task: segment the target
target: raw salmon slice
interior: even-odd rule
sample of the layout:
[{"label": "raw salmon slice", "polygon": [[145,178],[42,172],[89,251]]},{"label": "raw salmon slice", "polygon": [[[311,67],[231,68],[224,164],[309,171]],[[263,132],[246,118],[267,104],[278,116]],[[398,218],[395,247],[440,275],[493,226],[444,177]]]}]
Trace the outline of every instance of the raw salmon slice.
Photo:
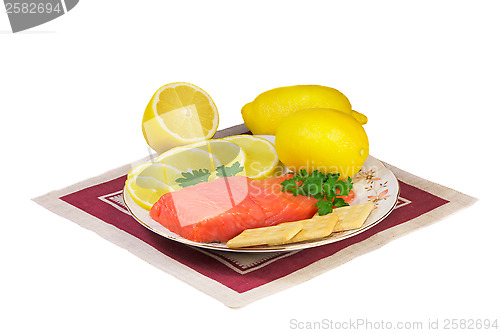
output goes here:
[{"label": "raw salmon slice", "polygon": [[310,218],[316,213],[316,199],[304,196],[294,196],[288,192],[281,192],[281,183],[293,175],[286,175],[262,180],[255,180],[242,176],[237,176],[217,179],[211,182],[205,182],[163,195],[153,206],[150,212],[150,216],[168,229],[184,238],[197,242],[227,241],[239,234],[245,229],[262,227],[275,225],[281,223]]}]

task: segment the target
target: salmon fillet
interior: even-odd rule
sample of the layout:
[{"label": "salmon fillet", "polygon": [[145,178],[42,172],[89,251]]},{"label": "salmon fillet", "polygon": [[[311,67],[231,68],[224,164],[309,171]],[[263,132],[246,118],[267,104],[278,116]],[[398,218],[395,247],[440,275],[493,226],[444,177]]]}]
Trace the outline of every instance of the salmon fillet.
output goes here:
[{"label": "salmon fillet", "polygon": [[246,229],[270,226],[285,222],[311,218],[317,212],[316,199],[304,196],[294,196],[288,192],[281,192],[281,183],[292,175],[279,176],[262,180],[256,180],[241,176],[237,176],[217,179],[211,182],[205,182],[163,195],[153,206],[150,212],[150,217],[168,229],[184,238],[197,242],[226,241],[236,236]]}]

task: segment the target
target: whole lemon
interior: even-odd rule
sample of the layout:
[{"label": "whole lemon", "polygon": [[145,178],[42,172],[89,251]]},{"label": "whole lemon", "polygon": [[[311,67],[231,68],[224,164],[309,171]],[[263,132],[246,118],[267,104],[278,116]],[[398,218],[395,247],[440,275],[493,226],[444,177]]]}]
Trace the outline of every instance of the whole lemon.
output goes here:
[{"label": "whole lemon", "polygon": [[315,108],[327,108],[339,110],[356,118],[361,124],[365,124],[367,120],[366,116],[353,110],[347,97],[342,93],[334,88],[318,85],[297,85],[277,88],[262,93],[256,97],[254,101],[247,104],[241,110],[242,116],[246,126],[253,134],[260,135],[274,135],[278,126],[284,118],[299,110]]},{"label": "whole lemon", "polygon": [[289,116],[282,121],[276,130],[275,145],[278,156],[282,163],[294,172],[305,169],[309,172],[316,170],[326,173],[339,173],[341,179],[351,177],[359,171],[364,163],[369,153],[369,142],[365,131],[362,125],[350,115],[340,111],[331,109],[310,109],[299,111]]}]

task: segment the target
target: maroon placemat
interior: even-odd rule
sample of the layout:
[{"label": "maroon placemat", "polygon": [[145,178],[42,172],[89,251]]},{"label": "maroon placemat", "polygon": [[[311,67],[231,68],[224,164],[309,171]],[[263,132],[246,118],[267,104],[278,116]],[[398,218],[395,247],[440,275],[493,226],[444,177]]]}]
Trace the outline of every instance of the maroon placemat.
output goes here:
[{"label": "maroon placemat", "polygon": [[[357,235],[338,242],[312,248],[288,252],[260,253],[239,253],[209,250],[188,246],[163,237],[151,231],[135,221],[124,205],[122,195],[127,173],[131,168],[131,164],[108,172],[102,175],[34,199],[38,203],[50,210],[96,232],[105,238],[125,248],[149,262],[214,297],[231,307],[239,307],[278,291],[289,287],[318,275],[360,255],[383,245],[393,239],[416,229],[430,224],[457,210],[472,204],[475,199],[453,190],[417,177],[384,163],[398,178],[400,186],[400,194],[396,207],[388,217],[373,227]],[[246,128],[240,125],[219,132],[217,136],[221,137],[248,132]]]}]

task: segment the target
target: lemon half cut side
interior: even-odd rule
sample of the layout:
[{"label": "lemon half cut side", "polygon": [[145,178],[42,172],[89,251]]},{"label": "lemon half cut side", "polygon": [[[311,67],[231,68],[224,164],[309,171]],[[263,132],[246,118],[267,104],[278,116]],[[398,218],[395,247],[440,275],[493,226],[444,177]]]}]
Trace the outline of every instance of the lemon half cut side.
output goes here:
[{"label": "lemon half cut side", "polygon": [[192,84],[183,82],[178,82],[165,85],[159,88],[152,97],[145,110],[142,122],[142,128],[143,134],[149,146],[160,154],[174,147],[193,143],[212,138],[216,131],[219,123],[219,117],[217,109],[211,97],[202,89]]}]

